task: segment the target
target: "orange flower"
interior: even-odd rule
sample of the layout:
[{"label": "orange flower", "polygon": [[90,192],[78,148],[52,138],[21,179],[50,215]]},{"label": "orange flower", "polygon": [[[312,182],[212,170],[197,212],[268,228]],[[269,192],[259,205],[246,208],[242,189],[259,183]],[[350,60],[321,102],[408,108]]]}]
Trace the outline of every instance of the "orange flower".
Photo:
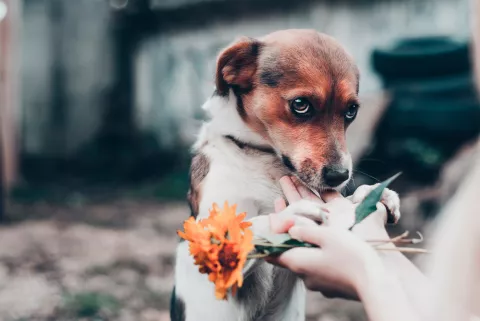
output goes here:
[{"label": "orange flower", "polygon": [[200,273],[207,274],[210,281],[215,284],[215,294],[218,299],[226,300],[228,291],[230,288],[234,296],[237,288],[242,286],[243,280],[243,268],[246,262],[248,253],[254,249],[253,240],[253,232],[249,229],[251,222],[245,222],[246,213],[236,214],[236,204],[230,207],[226,201],[222,210],[214,203],[208,218],[197,221],[192,217],[184,222],[184,232],[178,230],[178,235],[189,242],[189,250],[199,268]]}]

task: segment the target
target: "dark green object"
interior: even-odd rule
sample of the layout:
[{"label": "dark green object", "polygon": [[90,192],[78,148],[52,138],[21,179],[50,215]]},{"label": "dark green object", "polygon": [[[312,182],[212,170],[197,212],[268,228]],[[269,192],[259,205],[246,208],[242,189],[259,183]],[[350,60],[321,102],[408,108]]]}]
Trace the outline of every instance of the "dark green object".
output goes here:
[{"label": "dark green object", "polygon": [[[263,245],[256,245],[255,248],[258,253],[266,254],[270,256],[277,255],[278,255],[290,249],[297,247],[302,247],[313,248],[318,247],[318,246],[308,243],[303,242],[293,239],[289,236],[287,237],[290,239],[280,244],[285,246],[283,246],[267,245],[269,246]],[[280,234],[283,235],[285,234]]]},{"label": "dark green object", "polygon": [[372,58],[373,67],[382,77],[387,84],[395,82],[404,79],[421,79],[440,77],[459,74],[467,72],[471,69],[469,43],[460,39],[456,39],[446,36],[426,36],[414,38],[404,38],[382,47],[377,48],[373,51]]},{"label": "dark green object", "polygon": [[372,176],[382,176],[394,169],[400,169],[407,179],[422,184],[433,184],[438,178],[438,174],[446,160],[453,156],[463,144],[476,138],[480,132],[480,104],[473,79],[473,71],[470,54],[470,39],[442,36],[423,36],[415,38],[398,39],[375,49],[372,54],[372,66],[382,80],[383,86],[390,94],[391,99],[375,133],[374,147],[367,157],[371,159],[378,159],[389,166],[381,167],[366,163],[357,165]]}]

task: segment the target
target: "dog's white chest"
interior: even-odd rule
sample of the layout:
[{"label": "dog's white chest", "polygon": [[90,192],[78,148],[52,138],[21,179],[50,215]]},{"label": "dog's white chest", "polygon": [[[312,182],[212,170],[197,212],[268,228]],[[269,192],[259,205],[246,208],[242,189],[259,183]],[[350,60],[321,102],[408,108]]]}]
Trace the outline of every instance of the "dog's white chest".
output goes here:
[{"label": "dog's white chest", "polygon": [[206,208],[210,208],[214,202],[218,204],[222,204],[227,201],[230,204],[237,204],[237,209],[240,213],[246,211],[248,217],[265,214],[272,213],[274,209],[273,205],[275,199],[282,196],[281,190],[277,182],[280,177],[286,173],[280,162],[273,157],[264,155],[248,156],[236,150],[234,146],[223,146],[214,145],[203,150],[211,161],[210,166],[209,173],[204,182],[202,200],[200,204],[200,213],[207,213]]}]

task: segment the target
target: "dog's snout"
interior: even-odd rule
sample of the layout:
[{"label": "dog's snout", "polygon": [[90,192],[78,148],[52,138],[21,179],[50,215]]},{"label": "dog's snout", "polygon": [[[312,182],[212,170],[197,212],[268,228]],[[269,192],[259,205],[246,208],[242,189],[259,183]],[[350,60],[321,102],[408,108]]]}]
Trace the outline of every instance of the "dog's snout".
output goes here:
[{"label": "dog's snout", "polygon": [[330,186],[331,187],[337,187],[348,179],[349,179],[349,170],[345,168],[331,167],[325,167],[323,170],[323,179],[326,185]]}]

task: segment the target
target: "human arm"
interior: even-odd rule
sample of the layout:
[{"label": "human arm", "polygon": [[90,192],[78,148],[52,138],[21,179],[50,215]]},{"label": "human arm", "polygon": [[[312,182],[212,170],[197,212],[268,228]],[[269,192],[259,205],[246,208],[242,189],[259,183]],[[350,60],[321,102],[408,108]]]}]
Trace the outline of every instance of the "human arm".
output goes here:
[{"label": "human arm", "polygon": [[[371,246],[362,240],[366,238],[373,239],[388,239],[384,226],[386,214],[385,207],[379,205],[377,211],[353,229],[353,234],[344,228],[351,225],[354,216],[348,215],[354,213],[354,204],[344,198],[340,194],[333,192],[323,195],[324,199],[319,199],[312,193],[301,186],[295,185],[292,180],[282,179],[282,184],[287,200],[291,204],[302,199],[307,199],[317,201],[330,212],[325,226],[292,226],[293,222],[289,217],[271,215],[271,226],[274,231],[279,233],[288,231],[295,238],[319,245],[320,249],[310,249],[302,248],[289,250],[276,259],[270,259],[272,263],[287,267],[300,275],[309,289],[320,291],[328,297],[341,297],[353,299],[359,299],[364,303],[371,320],[397,320],[404,319],[415,320],[418,316],[402,286],[400,279],[386,267],[383,260]],[[283,211],[286,205],[284,201],[278,200],[275,205],[277,212]],[[402,259],[395,255],[395,259]]]}]

